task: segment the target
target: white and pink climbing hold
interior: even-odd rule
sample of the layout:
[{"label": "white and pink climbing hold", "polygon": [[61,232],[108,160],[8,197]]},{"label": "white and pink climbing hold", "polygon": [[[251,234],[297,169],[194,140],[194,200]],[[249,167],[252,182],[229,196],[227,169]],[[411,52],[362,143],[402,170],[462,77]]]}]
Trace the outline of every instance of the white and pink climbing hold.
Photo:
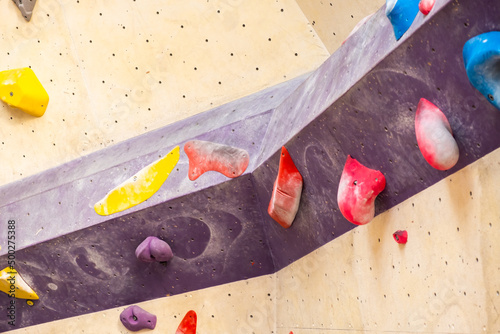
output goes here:
[{"label": "white and pink climbing hold", "polygon": [[421,0],[419,4],[419,10],[425,15],[429,14],[429,13],[432,9],[435,3],[435,0]]},{"label": "white and pink climbing hold", "polygon": [[459,158],[459,151],[458,146],[453,136],[451,127],[446,116],[438,107],[426,99],[422,98],[418,105],[415,118],[415,129],[418,145],[422,154],[427,162],[433,167],[439,170],[447,170],[453,167],[457,162]]},{"label": "white and pink climbing hold", "polygon": [[340,210],[346,219],[350,222],[357,225],[363,225],[368,223],[375,217],[375,199],[380,192],[385,188],[386,182],[384,175],[379,171],[368,168],[364,166],[354,159],[349,155],[346,162],[340,181],[338,190],[337,199]]},{"label": "white and pink climbing hold", "polygon": [[284,228],[288,228],[292,225],[299,207],[303,183],[303,179],[286,148],[282,146],[278,175],[274,185],[271,199],[268,208],[269,215]]},{"label": "white and pink climbing hold", "polygon": [[187,142],[184,146],[184,150],[188,157],[189,161],[189,168],[188,177],[192,182],[207,171],[216,171],[230,178],[234,178],[240,176],[247,169],[249,162],[249,155],[247,151],[239,148],[216,143],[198,140],[194,140]]}]

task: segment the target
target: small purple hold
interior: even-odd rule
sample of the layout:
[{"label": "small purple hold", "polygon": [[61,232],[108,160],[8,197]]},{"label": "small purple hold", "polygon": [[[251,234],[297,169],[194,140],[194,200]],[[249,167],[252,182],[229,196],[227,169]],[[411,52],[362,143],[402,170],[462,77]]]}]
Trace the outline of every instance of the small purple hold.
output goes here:
[{"label": "small purple hold", "polygon": [[133,331],[138,331],[144,329],[155,329],[157,319],[156,315],[150,313],[144,310],[140,306],[133,305],[126,308],[120,315],[120,319],[122,323],[128,330]]},{"label": "small purple hold", "polygon": [[135,254],[138,259],[145,262],[163,262],[168,261],[173,258],[173,254],[171,249],[169,245],[164,241],[158,238],[153,236],[148,236],[136,249]]}]

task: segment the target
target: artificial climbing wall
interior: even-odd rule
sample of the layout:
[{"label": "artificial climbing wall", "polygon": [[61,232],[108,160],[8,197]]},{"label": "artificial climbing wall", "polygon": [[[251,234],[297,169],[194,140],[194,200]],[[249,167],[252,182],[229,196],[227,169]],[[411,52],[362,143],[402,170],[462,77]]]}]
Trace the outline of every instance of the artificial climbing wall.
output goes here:
[{"label": "artificial climbing wall", "polygon": [[[254,112],[251,116],[238,124],[228,124],[227,128],[215,131],[222,137],[217,137],[217,134],[197,134],[206,138],[224,138],[224,131],[239,133],[235,129],[241,129],[259,117],[263,120],[272,120],[264,138],[265,145],[258,141],[252,143],[258,146],[256,149],[260,152],[257,160],[252,163],[255,169],[250,179],[247,176],[231,183],[231,185],[218,185],[212,181],[220,181],[221,179],[212,179],[211,182],[201,183],[198,186],[205,189],[204,192],[198,192],[197,198],[204,198],[204,200],[215,200],[220,202],[221,198],[216,197],[221,194],[223,200],[227,192],[236,203],[230,203],[228,211],[235,210],[239,225],[243,226],[246,233],[238,232],[239,242],[252,240],[248,237],[248,233],[258,237],[258,233],[263,233],[266,239],[255,239],[263,242],[267,242],[273,257],[273,267],[266,269],[266,265],[271,262],[264,260],[248,259],[245,257],[259,248],[259,242],[251,242],[252,247],[237,248],[241,251],[242,261],[249,260],[247,266],[242,265],[238,272],[240,279],[245,278],[246,272],[255,268],[261,273],[247,275],[265,275],[252,279],[193,292],[188,291],[181,293],[183,287],[198,289],[204,286],[195,284],[206,284],[208,286],[225,282],[212,278],[220,273],[216,263],[202,262],[203,270],[200,273],[204,273],[205,269],[209,268],[216,274],[203,276],[197,280],[196,277],[187,281],[195,283],[192,285],[184,284],[185,280],[174,284],[172,290],[176,285],[182,288],[172,292],[178,296],[141,302],[140,305],[160,316],[162,321],[157,330],[165,329],[172,332],[176,327],[176,319],[181,317],[187,308],[197,309],[200,315],[200,325],[198,330],[201,333],[206,330],[208,333],[222,328],[243,333],[250,332],[282,332],[287,333],[294,328],[296,333],[318,332],[330,330],[361,330],[375,326],[375,322],[364,322],[355,321],[363,316],[363,319],[368,318],[358,309],[359,316],[342,328],[340,321],[330,322],[318,320],[315,317],[316,313],[305,311],[307,314],[296,315],[303,310],[300,306],[304,306],[311,296],[312,305],[308,309],[321,307],[323,299],[320,296],[317,302],[311,295],[297,300],[302,295],[296,289],[312,290],[319,285],[324,295],[325,288],[330,291],[335,290],[329,285],[343,280],[341,271],[327,272],[316,269],[323,266],[326,256],[317,254],[328,252],[331,247],[340,247],[342,254],[351,254],[351,250],[342,243],[351,236],[363,233],[361,228],[345,233],[354,227],[341,218],[335,207],[336,186],[329,187],[329,183],[335,183],[335,177],[339,174],[346,154],[358,154],[365,161],[383,170],[391,181],[386,192],[382,193],[377,203],[378,213],[390,209],[374,221],[373,230],[382,217],[392,214],[397,221],[404,216],[399,216],[399,206],[397,204],[432,185],[444,176],[455,177],[452,173],[499,147],[496,138],[488,138],[498,119],[495,115],[496,110],[481,99],[483,97],[472,92],[464,76],[459,77],[460,82],[457,85],[463,86],[463,95],[459,90],[453,93],[471,102],[470,108],[484,111],[475,120],[479,126],[469,134],[465,125],[469,119],[465,118],[467,110],[461,109],[454,118],[449,118],[463,154],[458,167],[449,172],[435,172],[427,166],[423,160],[419,161],[419,150],[409,151],[411,158],[407,162],[418,175],[407,182],[398,177],[401,169],[389,164],[401,164],[401,158],[408,149],[407,145],[413,146],[411,132],[412,115],[403,114],[399,120],[392,116],[402,111],[398,109],[398,104],[386,100],[393,100],[393,96],[396,92],[403,102],[401,104],[410,108],[425,89],[418,85],[409,92],[402,91],[400,86],[395,92],[391,86],[385,92],[381,89],[372,94],[382,96],[389,95],[379,103],[379,109],[390,110],[387,117],[391,122],[384,124],[384,116],[374,120],[375,116],[369,117],[373,109],[367,110],[361,107],[364,101],[369,101],[370,107],[374,98],[370,95],[376,86],[373,82],[389,82],[394,78],[384,78],[386,68],[396,68],[396,73],[399,69],[395,63],[404,68],[400,70],[404,72],[407,67],[415,71],[408,81],[420,83],[426,81],[419,77],[420,72],[413,67],[420,63],[417,61],[425,58],[427,60],[432,51],[431,46],[412,58],[406,50],[410,50],[419,39],[421,43],[435,44],[430,42],[442,40],[441,33],[446,33],[446,29],[437,31],[431,28],[446,20],[439,17],[450,18],[453,23],[464,21],[463,26],[472,30],[460,36],[462,33],[455,27],[452,30],[455,34],[457,47],[451,47],[450,53],[440,54],[444,63],[450,62],[458,68],[460,65],[459,57],[451,51],[459,50],[464,40],[488,29],[494,29],[496,27],[491,23],[498,14],[486,5],[478,9],[473,7],[471,2],[462,2],[463,3],[442,1],[437,4],[438,9],[444,9],[440,16],[436,15],[426,22],[423,16],[418,16],[415,26],[409,33],[415,33],[412,39],[403,40],[399,44],[392,39],[394,36],[388,23],[383,21],[383,13],[379,14],[368,28],[361,32],[363,35],[354,36],[354,42],[346,44],[346,48],[324,64],[321,69],[308,79],[299,79],[299,82],[287,83],[277,90],[283,93],[295,86],[296,92],[290,95],[290,97],[280,101],[276,107],[270,105],[272,110]],[[48,291],[40,291],[44,298],[40,303],[36,304],[31,313],[36,309],[40,314],[49,314],[45,319],[49,319],[56,304],[49,308],[52,295],[59,303],[68,303],[67,299],[58,299],[65,295],[64,291],[56,291],[68,288],[68,281],[85,286],[83,290],[88,292],[87,283],[98,289],[94,295],[76,294],[70,310],[86,313],[85,309],[103,299],[113,303],[111,294],[114,296],[118,290],[112,285],[113,279],[109,279],[112,273],[101,270],[105,268],[100,261],[112,261],[103,257],[110,252],[102,252],[102,249],[94,250],[96,245],[99,248],[99,241],[106,248],[114,244],[112,240],[96,239],[96,242],[92,243],[95,235],[102,235],[105,230],[119,230],[120,223],[124,232],[127,228],[132,227],[129,231],[130,236],[141,236],[140,232],[133,229],[134,225],[148,225],[148,231],[156,231],[161,234],[164,229],[174,238],[171,240],[174,250],[186,250],[178,246],[189,245],[193,241],[194,246],[191,250],[195,252],[199,250],[196,246],[203,239],[183,240],[184,234],[194,234],[193,232],[175,234],[175,222],[168,222],[169,214],[161,214],[163,211],[176,210],[176,215],[186,216],[187,211],[190,215],[199,215],[198,219],[204,223],[189,221],[182,228],[194,228],[201,237],[206,234],[203,229],[213,231],[218,219],[224,224],[231,220],[221,216],[219,212],[213,212],[214,206],[202,204],[202,213],[191,202],[188,206],[181,196],[173,202],[172,200],[175,196],[161,194],[161,200],[145,205],[137,211],[137,214],[126,215],[113,221],[43,243],[36,247],[26,248],[27,260],[34,262],[26,267],[26,277],[30,283],[38,282],[35,286],[47,284]],[[287,232],[276,229],[273,222],[266,218],[265,208],[271,191],[267,185],[272,183],[277,168],[277,157],[274,150],[286,141],[292,155],[301,171],[306,176],[304,198],[302,201],[298,220],[294,223],[294,227]],[[25,331],[32,332],[37,330],[41,333],[48,332],[51,328],[94,328],[94,331],[109,332],[124,331],[116,316],[111,324],[103,323],[101,320],[114,313],[118,314],[124,307],[93,314],[79,316],[76,318],[41,325],[37,329],[31,328]],[[143,272],[144,277],[141,277],[139,272],[134,275],[125,275],[136,284],[126,289],[131,295],[123,297],[131,302],[141,301],[140,294],[144,300],[151,298],[140,291],[133,291],[133,288],[140,286],[144,291],[151,292],[147,276],[153,273],[168,272],[160,266],[151,272]],[[303,106],[303,110],[311,110],[304,119],[294,118],[289,126],[286,122],[290,120],[281,116],[285,115],[289,105]],[[448,320],[442,305],[432,300],[419,299],[415,302],[413,300],[404,302],[407,308],[411,308],[419,303],[434,303],[431,309],[435,311],[436,315]],[[351,52],[359,56],[371,40],[368,39],[363,43],[363,36],[373,36],[368,34],[369,31],[379,39],[371,47],[370,62],[361,57],[348,57]],[[418,330],[422,326],[422,319],[425,319],[423,326],[427,326],[428,315],[410,314],[409,317],[401,316],[410,322],[410,330]],[[359,125],[355,120],[362,119],[360,129],[361,143],[351,138],[351,143],[349,143],[349,137],[353,132],[347,126],[343,130],[343,124]],[[345,292],[345,301],[355,309],[354,293],[348,293],[350,286],[336,293],[332,298],[339,298],[338,303]],[[241,194],[234,197],[239,189],[253,189],[245,184],[251,181],[257,192],[259,204],[254,198]],[[385,152],[368,153],[367,151],[375,152],[375,146],[396,148],[392,153],[397,159],[388,157],[387,161],[383,161]],[[201,315],[200,308],[213,307],[214,295],[222,302],[220,308],[210,314]],[[327,145],[326,142],[330,137],[322,131],[330,130],[339,131],[336,145]],[[230,299],[233,295],[230,291],[233,288],[240,290],[250,290],[238,295],[238,303],[232,302],[232,299],[225,301],[222,298],[226,293]],[[42,271],[51,264],[52,258],[62,265],[56,267],[51,273],[52,278]],[[387,235],[379,237],[384,247],[398,247]],[[119,250],[127,250],[130,253],[133,249],[127,239],[120,239]],[[423,279],[428,282],[441,273],[436,265],[431,268],[431,273]],[[384,294],[393,300],[399,298],[399,290],[390,289]],[[72,187],[80,190],[92,188],[79,179]],[[401,289],[409,291],[409,297],[413,295],[411,286],[407,286],[401,278],[397,279],[397,284],[401,284]],[[443,92],[443,97],[433,96],[441,102],[452,100],[449,91]],[[148,149],[147,155],[174,143],[157,144],[154,148]],[[382,325],[381,331],[400,331],[394,324]],[[262,211],[263,231],[258,226],[249,223],[258,220],[259,211]],[[123,151],[134,150],[134,144],[142,140],[131,141],[122,147]],[[169,267],[183,273],[183,266],[179,262],[172,262]],[[94,174],[99,174],[102,165],[92,170],[89,167],[89,182],[91,182]],[[289,302],[303,304],[288,312],[280,311],[290,305]],[[354,242],[350,249],[362,253],[367,244],[356,244],[359,245],[355,248]],[[324,107],[328,107],[324,115],[311,125],[307,123],[324,111]],[[245,262],[237,261],[238,257],[232,254],[228,257],[234,265]],[[80,192],[83,196],[84,202],[93,198],[87,192]],[[227,317],[228,314],[235,316],[232,320],[224,320],[224,324],[216,320]],[[376,133],[390,133],[379,142]],[[349,272],[350,261],[342,261],[346,267],[344,276]],[[494,324],[484,323],[486,330],[495,330]],[[384,59],[384,62],[367,76],[366,73]],[[125,163],[135,155],[132,153],[117,164]],[[286,268],[273,275],[264,274],[269,271]],[[105,278],[107,282],[99,289],[99,279]],[[130,262],[125,259],[121,268],[129,268]],[[180,171],[186,172],[186,160],[180,166]],[[75,212],[79,205],[83,205],[80,201],[73,201]],[[230,245],[235,240],[231,238],[229,227],[227,238]],[[494,291],[497,280],[495,280],[487,288]],[[345,60],[339,70],[334,67],[339,64],[339,59]],[[72,248],[74,241],[79,242],[84,246]],[[181,143],[186,140],[178,137],[169,137]],[[324,98],[311,101],[306,98],[320,96]],[[322,174],[316,179],[322,183],[315,185],[315,174]],[[317,87],[329,87],[319,94]],[[218,259],[204,254],[204,260]],[[34,201],[39,194],[35,190],[33,198],[27,201]],[[379,276],[373,275],[369,278],[379,282]],[[37,316],[24,316],[27,322]],[[280,121],[287,125],[286,129],[279,127]],[[234,143],[243,145],[245,142],[234,139]],[[62,268],[70,268],[68,273],[60,272]],[[275,97],[268,92],[259,96]],[[62,249],[67,251],[63,253],[49,252]],[[431,82],[437,78],[431,76],[425,79]],[[329,81],[341,81],[341,84],[329,84]],[[390,271],[383,271],[380,277],[385,277]],[[77,280],[79,274],[88,280]],[[106,169],[100,175],[104,179],[106,177]],[[320,246],[318,250],[309,255],[306,254]],[[372,138],[373,147],[366,147]],[[376,286],[377,294],[384,288]],[[325,203],[319,203],[314,199],[323,199]],[[294,263],[294,261],[305,255],[305,258]],[[184,267],[184,272],[195,266]],[[13,202],[10,210],[19,204]],[[185,309],[179,310],[178,305],[182,304]],[[336,100],[347,91],[349,92],[339,100]],[[403,173],[413,174],[405,168]],[[364,79],[353,87],[359,78]],[[101,293],[108,296],[104,298],[99,298]],[[164,201],[165,205],[153,206]],[[359,95],[364,96],[361,101],[353,102],[359,100]],[[369,296],[363,302],[368,305]],[[141,240],[130,239],[130,243]],[[300,108],[297,107],[292,113],[296,113]],[[254,133],[262,140],[259,132]],[[425,26],[418,33],[416,29]],[[437,88],[437,91],[441,91],[441,84]],[[404,252],[406,248],[396,248]],[[152,281],[156,287],[160,283]],[[154,135],[141,138],[154,138]],[[336,156],[333,160],[326,157]],[[110,175],[116,179],[116,173]],[[185,197],[189,200],[195,199],[192,197]],[[198,199],[194,203],[203,203]],[[413,235],[410,229],[410,241]],[[120,300],[119,303],[122,304],[127,301]],[[325,282],[325,277],[332,276]],[[44,238],[40,235],[41,232],[37,231],[40,238]],[[445,66],[439,69],[444,72]],[[334,75],[338,70],[339,77]],[[244,214],[236,213],[244,210]],[[333,240],[324,247],[322,245]],[[378,262],[382,268],[384,263]],[[43,264],[36,267],[37,262]],[[25,314],[29,314],[29,306]],[[424,183],[419,186],[417,181]],[[93,220],[92,224],[100,223]],[[138,284],[142,279],[145,283]],[[372,27],[382,27],[378,30]],[[354,115],[361,113],[362,117]],[[249,215],[255,218],[245,218]],[[223,236],[219,233],[213,236]],[[168,292],[168,287],[162,287]],[[452,322],[446,325],[456,325]],[[103,160],[98,159],[99,165]],[[196,135],[192,133],[184,136]],[[484,304],[488,308],[491,304]],[[201,322],[207,325],[202,327]],[[79,225],[70,227],[74,229]],[[434,285],[429,284],[428,289]],[[439,60],[439,55],[434,56]],[[433,64],[434,60],[427,63]],[[105,152],[113,152],[113,149]],[[397,191],[400,187],[403,191]],[[222,203],[216,205],[222,207]],[[80,291],[74,288],[72,291]],[[338,239],[332,240],[339,235]],[[69,170],[67,165],[65,171]],[[73,260],[77,263],[71,264]],[[287,265],[293,263],[289,268]],[[321,309],[328,312],[326,308]],[[167,321],[172,320],[174,324]],[[314,137],[321,137],[321,140]],[[100,156],[107,163],[103,156]],[[414,275],[410,279],[415,279]],[[120,282],[124,280],[120,277]],[[463,290],[458,290],[461,294]],[[273,321],[269,322],[270,317]],[[81,236],[87,234],[87,237]],[[465,109],[469,109],[469,105]]]},{"label": "artificial climbing wall", "polygon": [[0,154],[6,158],[0,169],[0,184],[7,184],[133,137],[204,111],[314,70],[330,55],[294,0],[249,2],[241,0],[197,1],[164,1],[152,3],[145,1],[106,1],[44,0],[36,4],[31,21],[27,23],[11,0],[0,3],[0,62],[3,70],[31,66],[50,96],[49,105],[44,118],[35,118],[1,104],[1,117],[3,125],[1,131]]},{"label": "artificial climbing wall", "polygon": [[[368,332],[389,333],[423,332],[430,333],[500,333],[500,327],[500,274],[498,264],[500,229],[499,190],[497,186],[500,179],[500,150],[497,150],[376,217],[370,224],[356,228],[278,272],[277,277],[277,333],[326,333],[333,330],[348,333]],[[407,245],[399,245],[393,240],[392,233],[397,230],[408,230],[409,236]]]}]

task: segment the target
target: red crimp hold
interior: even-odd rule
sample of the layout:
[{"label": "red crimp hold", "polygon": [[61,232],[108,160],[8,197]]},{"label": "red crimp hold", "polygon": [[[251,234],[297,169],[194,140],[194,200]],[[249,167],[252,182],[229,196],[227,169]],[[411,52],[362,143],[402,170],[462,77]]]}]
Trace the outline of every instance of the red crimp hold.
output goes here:
[{"label": "red crimp hold", "polygon": [[269,215],[284,228],[289,228],[292,224],[299,207],[303,183],[303,179],[300,173],[294,163],[286,148],[282,146],[278,175],[274,185],[272,195],[268,208]]},{"label": "red crimp hold", "polygon": [[396,242],[400,244],[407,244],[408,234],[406,230],[399,230],[393,233],[393,237]]},{"label": "red crimp hold", "polygon": [[348,155],[341,178],[339,185],[337,197],[339,208],[346,219],[350,222],[357,225],[363,225],[368,223],[374,218],[375,212],[375,197],[385,188],[386,182],[384,175],[379,171],[368,168],[364,166]]},{"label": "red crimp hold", "polygon": [[435,105],[426,99],[422,98],[418,104],[415,119],[415,129],[418,145],[423,156],[428,163],[437,170],[447,170],[453,167],[457,162],[459,158],[459,151],[458,146],[453,136],[451,127],[444,113]]},{"label": "red crimp hold", "polygon": [[197,315],[195,311],[191,310],[186,313],[186,314],[184,318],[183,318],[176,331],[175,334],[196,334],[197,320]]},{"label": "red crimp hold", "polygon": [[195,180],[204,173],[208,171],[217,171],[230,178],[234,178],[240,176],[247,169],[249,162],[249,153],[245,150],[229,146],[205,141],[193,140],[188,142],[184,146],[184,150],[189,159],[189,169],[188,176],[191,181]]},{"label": "red crimp hold", "polygon": [[432,9],[435,3],[435,0],[421,0],[419,4],[419,10],[425,15],[427,15]]}]

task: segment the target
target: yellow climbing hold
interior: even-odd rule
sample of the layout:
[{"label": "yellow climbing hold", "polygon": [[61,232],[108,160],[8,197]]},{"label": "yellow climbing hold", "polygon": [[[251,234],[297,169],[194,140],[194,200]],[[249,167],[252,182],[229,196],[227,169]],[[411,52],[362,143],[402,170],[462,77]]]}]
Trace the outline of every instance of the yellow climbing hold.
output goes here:
[{"label": "yellow climbing hold", "polygon": [[0,99],[9,105],[20,109],[36,117],[41,117],[45,113],[49,100],[49,96],[31,68],[23,68],[19,69],[9,70],[0,72]]},{"label": "yellow climbing hold", "polygon": [[145,167],[136,174],[112,190],[101,200],[94,205],[95,212],[100,215],[110,215],[127,209],[143,202],[155,194],[166,180],[173,169],[179,160],[180,155],[179,150],[179,146],[177,146],[163,158],[160,159]]},{"label": "yellow climbing hold", "polygon": [[10,267],[7,267],[0,272],[0,291],[7,293],[11,297],[22,299],[30,299],[35,300],[40,299],[30,286],[28,285],[16,270]]}]

